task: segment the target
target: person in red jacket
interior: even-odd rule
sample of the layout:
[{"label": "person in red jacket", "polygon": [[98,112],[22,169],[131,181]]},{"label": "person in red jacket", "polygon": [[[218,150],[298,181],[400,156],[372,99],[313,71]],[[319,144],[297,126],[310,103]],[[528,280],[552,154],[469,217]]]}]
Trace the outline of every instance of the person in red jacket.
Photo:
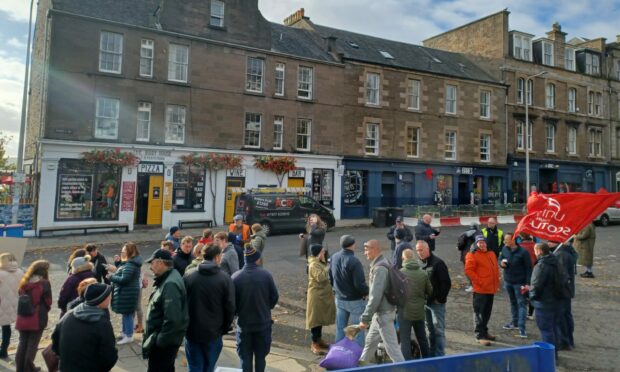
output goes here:
[{"label": "person in red jacket", "polygon": [[473,290],[473,304],[475,323],[475,331],[476,339],[481,345],[489,346],[497,338],[488,333],[488,324],[492,311],[494,295],[499,289],[500,278],[497,260],[495,253],[488,250],[486,240],[482,235],[477,235],[475,241],[475,247],[466,255],[465,268],[465,273],[472,282]]},{"label": "person in red jacket", "polygon": [[48,323],[48,312],[50,311],[52,303],[52,295],[48,272],[50,264],[45,260],[37,260],[31,264],[21,280],[18,289],[20,297],[26,295],[30,296],[33,311],[26,313],[23,306],[18,305],[18,314],[15,328],[19,331],[19,341],[15,358],[16,370],[28,372],[41,370],[34,366],[34,361],[42,334]]}]

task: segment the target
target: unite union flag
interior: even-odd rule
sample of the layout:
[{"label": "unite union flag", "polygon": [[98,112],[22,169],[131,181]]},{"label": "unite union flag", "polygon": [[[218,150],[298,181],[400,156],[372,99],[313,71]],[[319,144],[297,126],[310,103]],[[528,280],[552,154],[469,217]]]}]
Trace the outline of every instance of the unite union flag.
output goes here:
[{"label": "unite union flag", "polygon": [[620,200],[620,193],[609,193],[602,189],[597,193],[582,193],[578,192],[554,194],[545,194],[533,192],[528,199],[527,206],[527,213],[520,221],[515,232],[515,236],[522,232],[550,241],[564,242],[590,223],[607,208]]}]

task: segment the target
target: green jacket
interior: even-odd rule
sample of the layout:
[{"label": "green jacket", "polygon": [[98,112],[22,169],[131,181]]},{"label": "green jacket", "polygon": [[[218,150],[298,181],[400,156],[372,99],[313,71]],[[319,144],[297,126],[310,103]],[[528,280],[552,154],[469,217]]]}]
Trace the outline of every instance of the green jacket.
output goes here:
[{"label": "green jacket", "polygon": [[404,315],[405,319],[413,321],[425,319],[425,313],[424,306],[426,303],[426,299],[431,296],[433,289],[430,279],[424,270],[422,270],[418,262],[412,258],[403,262],[403,268],[400,270],[408,277],[410,289],[404,309]]},{"label": "green jacket", "polygon": [[265,247],[267,238],[264,232],[260,231],[250,237],[252,238],[251,243],[252,247],[262,253]]},{"label": "green jacket", "polygon": [[188,326],[189,320],[187,305],[187,295],[183,280],[177,270],[171,268],[170,270],[155,278],[154,284],[155,288],[149,299],[146,316],[146,326],[143,338],[143,342],[142,346],[143,356],[147,358],[152,347],[155,345],[160,348],[175,347],[179,347],[182,343]]}]

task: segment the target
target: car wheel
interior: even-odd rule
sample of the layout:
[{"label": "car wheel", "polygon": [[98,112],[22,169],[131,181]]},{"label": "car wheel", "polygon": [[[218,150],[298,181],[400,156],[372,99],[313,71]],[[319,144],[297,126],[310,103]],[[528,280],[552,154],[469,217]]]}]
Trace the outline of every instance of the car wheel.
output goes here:
[{"label": "car wheel", "polygon": [[609,225],[610,221],[609,216],[608,216],[605,214],[601,216],[599,220],[601,225],[601,226],[606,227]]},{"label": "car wheel", "polygon": [[262,221],[261,223],[262,229],[266,236],[270,236],[272,233],[273,232],[271,223],[270,223],[266,221]]}]

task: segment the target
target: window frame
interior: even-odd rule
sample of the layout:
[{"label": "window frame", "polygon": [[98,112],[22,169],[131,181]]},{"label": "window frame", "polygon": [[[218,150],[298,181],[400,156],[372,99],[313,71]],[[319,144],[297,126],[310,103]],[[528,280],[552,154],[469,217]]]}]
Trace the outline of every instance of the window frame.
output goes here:
[{"label": "window frame", "polygon": [[[378,156],[380,149],[380,123],[368,122],[370,123],[365,123],[364,132],[364,155]],[[371,148],[374,151],[370,152],[367,150]],[[370,141],[374,144],[369,145]],[[373,137],[370,136],[371,132],[372,132]],[[374,127],[374,130],[369,130]]]},{"label": "window frame", "polygon": [[[211,0],[210,8],[209,21],[209,26],[221,28],[225,27],[225,2],[220,0]],[[214,14],[214,5],[215,5],[217,4],[221,5],[221,15],[219,14]],[[213,21],[215,19],[219,20],[218,24],[214,24]]]},{"label": "window frame", "polygon": [[[312,133],[312,126],[313,120],[308,118],[297,118],[296,123],[296,137],[295,146],[298,151],[303,151],[307,152],[311,151],[312,139],[311,137]],[[301,123],[307,123],[306,129],[306,133],[300,133],[299,129]],[[305,148],[299,147],[299,141],[301,138],[305,138],[307,143]]]},{"label": "window frame", "polygon": [[[576,71],[576,49],[568,47],[565,47],[564,66],[565,69],[571,71]],[[570,68],[569,66],[570,63]]]},{"label": "window frame", "polygon": [[[406,127],[406,154],[408,158],[420,158],[420,138],[421,128],[416,126],[410,125]],[[409,150],[410,148],[414,148],[415,145],[415,154],[411,154]],[[414,140],[414,136],[410,136],[410,131],[416,136]]]},{"label": "window frame", "polygon": [[524,104],[525,90],[525,79],[521,77],[517,79],[517,94],[516,101],[517,99],[517,104]]},{"label": "window frame", "polygon": [[[247,56],[246,63],[246,67],[245,90],[246,92],[262,94],[264,91],[264,76],[265,62],[264,58],[257,57],[253,56]],[[253,67],[261,67],[258,69],[254,71]],[[259,89],[252,89],[253,86]]]},{"label": "window frame", "polygon": [[588,115],[594,115],[594,106],[595,92],[593,91],[588,91]]},{"label": "window frame", "polygon": [[[314,78],[314,68],[310,66],[298,65],[297,82],[297,98],[303,100],[312,100],[314,96],[314,89],[313,91],[314,86],[313,82]],[[306,71],[305,70],[309,71],[308,78],[309,76],[309,81],[302,81],[302,71]],[[302,84],[307,84],[307,89],[305,88],[302,89]],[[300,92],[306,92],[307,96],[300,95]]]},{"label": "window frame", "polygon": [[[95,118],[95,128],[94,137],[98,139],[106,139],[113,140],[118,139],[119,128],[120,124],[120,99],[111,97],[100,96],[96,97]],[[98,134],[100,121],[105,121],[103,120],[108,120],[111,122],[115,122],[115,132],[114,136],[107,136]],[[116,105],[116,117],[112,116],[108,117],[106,116],[100,115],[100,108],[105,111],[105,107],[103,108],[100,107],[101,103],[106,103],[102,101],[114,101]]]},{"label": "window frame", "polygon": [[[480,154],[479,158],[480,162],[491,162],[491,144],[492,138],[490,133],[480,133],[479,140],[479,144]],[[485,149],[484,142],[486,142],[486,151]]]},{"label": "window frame", "polygon": [[[285,63],[277,62],[275,66],[274,73],[275,86],[274,87],[274,95],[281,97],[285,96],[285,77],[286,67]],[[279,87],[281,89],[279,92]]]},{"label": "window frame", "polygon": [[[166,125],[165,132],[165,137],[164,142],[174,144],[185,144],[185,129],[187,125],[187,107],[183,105],[173,104],[167,104],[165,114]],[[171,134],[172,126],[176,126],[181,129],[182,139],[178,140],[170,139],[169,135]],[[179,117],[183,119],[182,122],[171,122],[170,110],[175,109],[175,108],[180,110],[178,113]]]},{"label": "window frame", "polygon": [[555,109],[555,103],[556,93],[555,84],[551,83],[547,83],[545,86],[545,107],[549,109]]},{"label": "window frame", "polygon": [[[545,65],[554,67],[554,46],[552,42],[542,40],[541,44],[542,54],[542,64]],[[550,53],[548,55],[546,48],[548,45]],[[548,64],[547,62],[547,58],[549,58]]]},{"label": "window frame", "polygon": [[527,98],[526,96],[528,106],[533,106],[533,105],[534,99],[533,101],[534,93],[533,95],[534,87],[534,83],[533,79],[528,79],[526,83],[527,85]]},{"label": "window frame", "polygon": [[[457,111],[458,111],[457,107],[458,95],[458,86],[456,85],[450,84],[446,84],[444,91],[445,99],[445,113],[451,115],[457,115]],[[452,89],[453,93],[453,97],[449,97],[449,93]],[[453,106],[453,111],[449,111],[449,106]]]},{"label": "window frame", "polygon": [[545,125],[545,153],[555,153],[556,151],[556,123],[546,122]]},{"label": "window frame", "polygon": [[[381,103],[381,74],[374,72],[366,72],[366,104],[373,106],[379,106]],[[375,101],[371,100],[371,96],[375,98]]]},{"label": "window frame", "polygon": [[602,147],[603,146],[602,137],[603,132],[602,128],[596,127],[589,127],[588,130],[588,139],[589,157],[595,157],[599,158],[603,156],[603,152]]},{"label": "window frame", "polygon": [[569,126],[567,133],[567,151],[569,155],[577,155],[577,141],[578,131],[576,127],[574,126]]},{"label": "window frame", "polygon": [[[525,151],[526,143],[529,147],[528,151],[532,152],[533,123],[530,119],[528,131],[528,139],[525,138],[525,122],[522,120],[518,120],[516,123],[515,133],[516,137],[516,149],[521,151]],[[519,141],[521,141],[522,145],[520,148]],[[518,132],[521,131],[521,133]]]},{"label": "window frame", "polygon": [[[173,82],[184,83],[188,83],[189,79],[189,47],[188,45],[173,43],[169,43],[168,50],[168,73],[167,80]],[[178,50],[185,50],[185,61],[176,61],[177,52],[176,54],[177,48],[181,48]],[[185,79],[180,79],[176,77],[177,71],[177,67],[181,67],[182,74],[184,74]],[[173,48],[176,51],[173,54]],[[172,71],[174,71],[174,75],[172,75]]]},{"label": "window frame", "polygon": [[[457,131],[452,129],[446,129],[444,132],[444,156],[445,160],[457,160]],[[448,156],[447,157],[448,153],[452,153],[452,156]]]},{"label": "window frame", "polygon": [[[479,95],[480,99],[480,117],[484,119],[491,119],[491,101],[492,97],[491,92],[490,90],[481,90]],[[483,102],[483,96],[487,96],[487,102]]]},{"label": "window frame", "polygon": [[603,97],[601,92],[595,92],[594,97],[594,115],[598,117],[602,117],[603,115]]},{"label": "window frame", "polygon": [[[528,61],[532,61],[532,55],[531,51],[532,47],[532,38],[524,35],[518,34],[513,34],[513,57],[517,59]],[[519,50],[517,54],[517,41],[518,39]]]},{"label": "window frame", "polygon": [[[418,79],[408,78],[407,85],[407,108],[410,110],[420,111],[421,109],[420,101],[421,95],[421,80]],[[415,93],[417,89],[417,94]],[[415,102],[415,105],[412,104]]]},{"label": "window frame", "polygon": [[[136,123],[136,141],[141,142],[150,142],[150,130],[152,119],[152,102],[140,101],[138,103]],[[143,124],[146,123],[146,137],[141,137],[140,134],[141,130],[141,125],[145,125]],[[141,112],[148,112],[148,120],[142,120],[140,117]],[[148,104],[148,110],[146,109]]]},{"label": "window frame", "polygon": [[[273,139],[273,150],[282,150],[283,148],[283,144],[284,122],[284,116],[276,115],[275,117],[274,115],[273,130],[274,128],[273,133],[274,134]],[[275,146],[277,142],[279,142],[279,146]],[[278,125],[280,127],[279,132],[277,129]]]},{"label": "window frame", "polygon": [[567,98],[567,111],[571,113],[575,113],[577,108],[576,104],[577,100],[577,92],[576,88],[570,88],[568,89]]},{"label": "window frame", "polygon": [[[172,208],[171,213],[186,212],[205,212],[206,170],[204,167],[188,166],[183,163],[174,163],[173,168]],[[179,189],[184,190],[183,197],[183,208],[178,208],[179,206],[177,202]],[[183,182],[181,177],[177,175],[179,173],[187,173],[187,179]],[[196,198],[198,198],[201,204],[199,208],[194,208]],[[191,203],[191,207],[184,207],[188,201]]]},{"label": "window frame", "polygon": [[[246,112],[244,120],[243,141],[243,148],[252,148],[256,149],[261,148],[262,138],[262,114],[253,112]],[[259,143],[255,144],[249,143],[248,140],[251,140],[256,137],[256,131],[258,134],[257,138]],[[247,127],[251,124],[258,124],[258,129],[252,128]],[[258,121],[251,119],[255,119],[258,118]],[[254,132],[254,135],[249,135]]]},{"label": "window frame", "polygon": [[[154,74],[154,40],[145,38],[142,38],[140,45],[140,53],[139,76],[141,77],[152,78]],[[143,61],[145,61],[149,64],[150,74],[143,73]],[[149,56],[144,56],[142,52],[149,49],[151,54],[149,58]]]},{"label": "window frame", "polygon": [[[100,31],[99,46],[99,56],[98,71],[101,72],[113,74],[122,74],[123,55],[124,39],[124,34],[116,32],[102,30]],[[104,50],[102,45],[103,41],[104,34],[118,36],[119,38],[119,46],[118,51],[114,50]],[[118,65],[118,70],[113,70],[107,69],[102,67],[103,58],[101,57],[105,54],[110,54],[119,58]],[[114,64],[114,62],[111,63]]]}]

